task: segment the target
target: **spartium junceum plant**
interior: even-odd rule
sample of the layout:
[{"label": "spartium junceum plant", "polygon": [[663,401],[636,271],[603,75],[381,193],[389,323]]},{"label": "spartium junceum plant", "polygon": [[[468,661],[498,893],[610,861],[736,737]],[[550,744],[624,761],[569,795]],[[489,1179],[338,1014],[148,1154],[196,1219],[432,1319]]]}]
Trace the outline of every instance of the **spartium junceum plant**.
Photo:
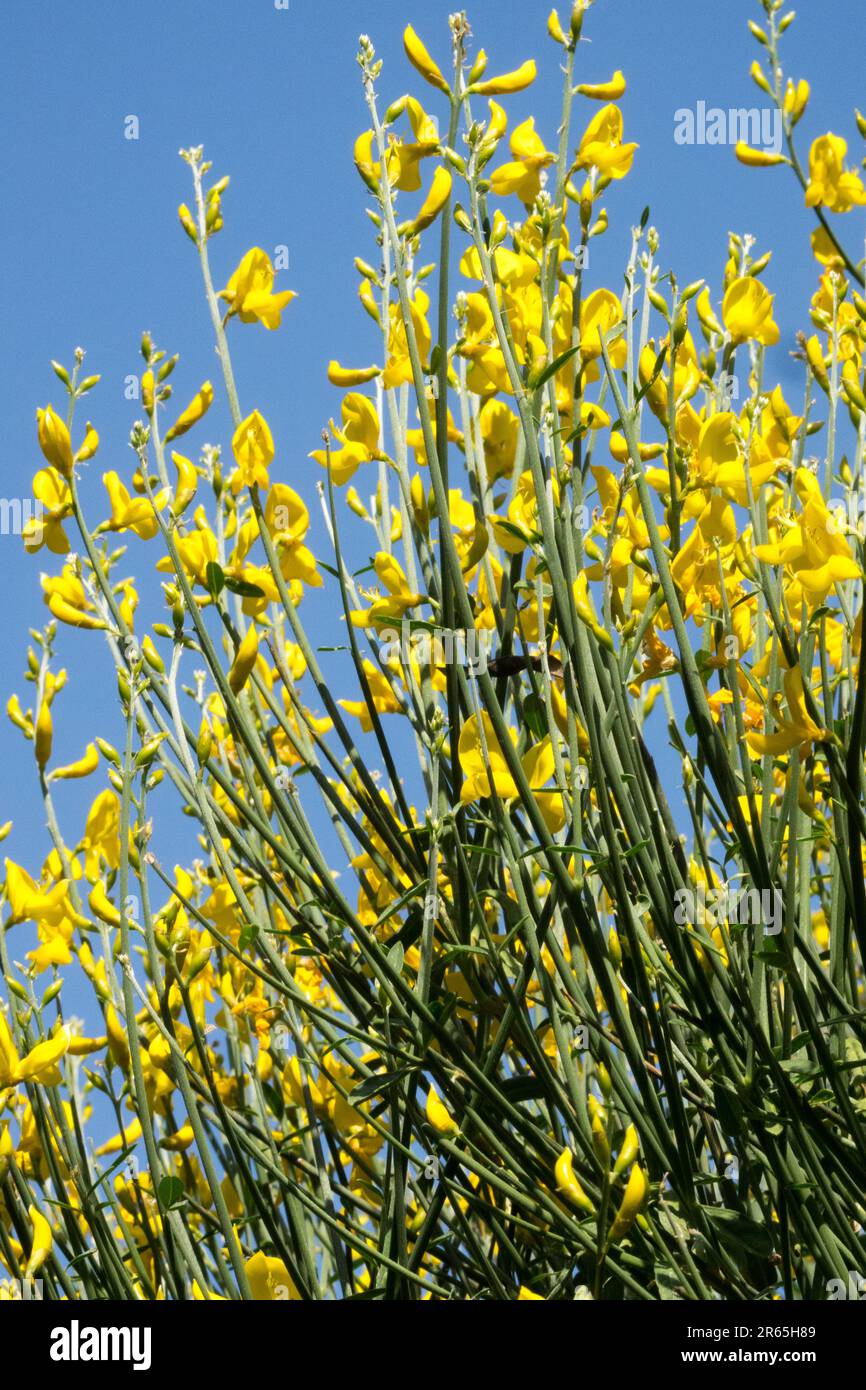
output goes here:
[{"label": "spartium junceum plant", "polygon": [[[353,151],[373,226],[356,264],[373,366],[329,365],[337,416],[318,440],[274,439],[254,384],[232,374],[233,337],[291,326],[291,297],[263,249],[225,248],[224,192],[199,148],[184,151],[194,190],[179,219],[194,248],[223,380],[197,387],[148,335],[129,467],[94,478],[98,431],[81,417],[98,377],[53,363],[67,400],[38,410],[40,517],[24,536],[48,568],[41,581],[51,619],[26,654],[31,696],[12,695],[8,714],[32,746],[52,844],[42,864],[6,862],[0,1025],[0,1259],[10,1282],[39,1275],[47,1298],[804,1299],[866,1270],[866,894],[864,890],[866,691],[862,626],[866,307],[860,252],[866,191],[842,137],[818,133],[805,160],[795,146],[810,87],[784,74],[778,45],[791,17],[766,0],[752,74],[784,131],[778,154],[737,145],[747,180],[795,174],[816,217],[810,328],[784,344],[774,317],[770,252],[733,233],[707,280],[680,286],[645,215],[631,232],[622,284],[594,284],[589,262],[638,151],[617,105],[627,81],[593,71],[584,4],[548,19],[549,69],[565,72],[559,134],[509,119],[509,98],[537,80],[535,61],[500,75],[457,13],[431,53],[411,26],[403,37],[418,89],[387,104],[382,66],[365,36],[358,55],[367,117]],[[61,766],[67,650],[119,689],[118,717],[76,762]],[[161,863],[159,824],[182,810],[192,821],[185,867]],[[68,827],[61,784],[88,776],[95,791],[85,824]],[[325,585],[335,610],[330,632],[305,627],[305,590]],[[802,388],[790,404],[773,377],[786,350],[802,365]],[[206,444],[208,408],[224,390],[232,437]],[[309,506],[322,507],[327,557],[308,548]],[[70,1014],[84,983],[93,1001],[83,1025]]]}]

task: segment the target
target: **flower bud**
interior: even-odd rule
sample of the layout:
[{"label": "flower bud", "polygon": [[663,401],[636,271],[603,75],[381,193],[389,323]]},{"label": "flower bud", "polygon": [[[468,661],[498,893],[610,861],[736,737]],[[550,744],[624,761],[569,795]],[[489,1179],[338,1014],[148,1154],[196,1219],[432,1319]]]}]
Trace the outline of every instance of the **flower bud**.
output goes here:
[{"label": "flower bud", "polygon": [[73,457],[69,430],[65,423],[53,410],[50,403],[44,410],[37,410],[37,430],[39,446],[46,460],[66,479],[71,478],[73,467]]},{"label": "flower bud", "polygon": [[234,694],[238,695],[248,680],[256,661],[258,654],[258,638],[255,624],[251,623],[243,639],[239,645],[231,668],[228,675],[229,686]]},{"label": "flower bud", "polygon": [[639,1165],[635,1164],[632,1169],[623,1199],[610,1231],[609,1239],[612,1243],[620,1240],[630,1229],[638,1214],[646,1196],[648,1188],[646,1177]]},{"label": "flower bud", "polygon": [[203,765],[207,760],[210,754],[213,742],[213,736],[212,731],[206,720],[203,717],[200,727],[196,744],[196,754],[199,765]]},{"label": "flower bud", "polygon": [[564,46],[567,45],[568,41],[564,32],[556,9],[552,9],[548,18],[547,27],[550,37]]},{"label": "flower bud", "polygon": [[37,764],[41,773],[47,764],[51,756],[53,737],[53,726],[49,706],[47,700],[43,699],[35,726],[35,752]]},{"label": "flower bud", "polygon": [[768,80],[760,64],[755,60],[750,67],[750,75],[757,86],[766,93],[772,96],[772,89]]},{"label": "flower bud", "polygon": [[556,1188],[576,1206],[590,1215],[594,1214],[594,1205],[582,1187],[573,1171],[573,1158],[570,1150],[566,1148],[562,1152],[557,1160],[555,1167]]},{"label": "flower bud", "polygon": [[182,226],[184,230],[193,242],[198,246],[198,231],[192,215],[187,205],[182,203],[178,209],[178,215]]}]

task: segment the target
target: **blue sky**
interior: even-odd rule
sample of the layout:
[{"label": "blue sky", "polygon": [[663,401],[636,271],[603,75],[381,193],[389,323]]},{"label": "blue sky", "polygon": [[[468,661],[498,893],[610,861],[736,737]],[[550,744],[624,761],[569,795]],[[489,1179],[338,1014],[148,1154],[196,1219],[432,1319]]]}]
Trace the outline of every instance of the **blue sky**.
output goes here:
[{"label": "blue sky", "polygon": [[[217,174],[230,173],[223,231],[211,245],[215,279],[222,284],[250,245],[289,247],[290,268],[280,281],[299,292],[276,335],[257,327],[232,332],[232,348],[243,407],[263,410],[278,445],[273,476],[294,486],[312,507],[312,548],[328,558],[313,489],[322,472],[307,456],[340,398],[324,376],[328,358],[359,364],[377,358],[375,330],[358,304],[354,255],[374,256],[366,193],[352,164],[352,142],[367,124],[355,56],[359,32],[369,33],[384,64],[380,92],[389,101],[411,88],[436,113],[437,100],[402,54],[402,27],[411,20],[443,66],[448,54],[447,0],[292,0],[286,12],[269,0],[95,1],[73,6],[5,0],[2,165],[3,334],[0,342],[3,496],[27,497],[37,461],[34,408],[62,396],[48,359],[70,361],[76,344],[87,348],[87,368],[103,377],[88,406],[103,443],[83,487],[92,517],[103,502],[100,474],[111,467],[129,475],[128,431],[141,409],[123,397],[126,374],[140,370],[138,343],[145,328],[163,348],[183,354],[175,378],[179,405],[209,376],[222,389],[193,250],[177,223],[176,205],[191,196],[187,167],[178,157],[179,146],[203,143]],[[728,231],[751,232],[775,257],[765,280],[775,293],[783,341],[771,356],[771,370],[784,384],[799,380],[786,357],[817,280],[807,241],[813,221],[788,170],[746,171],[727,147],[678,146],[673,139],[675,110],[696,105],[757,106],[762,98],[747,74],[757,49],[745,26],[761,9],[745,0],[712,5],[691,0],[601,0],[590,13],[579,55],[578,80],[600,81],[621,66],[630,83],[623,103],[626,138],[641,142],[632,174],[606,197],[612,228],[593,248],[592,283],[619,288],[632,226],[647,203],[661,236],[660,261],[684,283],[705,275],[717,300]],[[852,162],[862,152],[851,109],[866,102],[862,86],[863,0],[834,0],[832,7],[810,0],[785,38],[786,69],[812,81],[812,107],[801,125],[801,147],[828,128],[847,136]],[[559,51],[546,35],[547,4],[483,0],[468,9],[477,47],[487,48],[491,72],[508,70],[532,55],[542,71],[535,88],[507,101],[511,127],[532,111],[547,145],[554,145],[560,100]],[[63,762],[78,756],[96,731],[119,740],[119,715],[100,639],[61,633],[60,656],[70,664],[71,686],[56,706],[56,747]],[[18,537],[0,536],[0,579],[7,617],[0,658],[1,694],[30,692],[22,680],[28,627],[46,621],[37,576],[55,557],[25,557]],[[48,847],[30,747],[5,720],[0,725],[3,791],[0,819],[14,818],[15,829],[4,849],[33,870]],[[58,798],[64,829],[73,841],[97,782],[66,787]],[[312,627],[337,641],[335,596],[331,587],[306,601]],[[210,416],[207,438],[228,443],[227,415],[221,403]],[[138,576],[151,572],[155,552],[137,548],[128,568]],[[139,118],[139,140],[124,139],[125,117]]]}]

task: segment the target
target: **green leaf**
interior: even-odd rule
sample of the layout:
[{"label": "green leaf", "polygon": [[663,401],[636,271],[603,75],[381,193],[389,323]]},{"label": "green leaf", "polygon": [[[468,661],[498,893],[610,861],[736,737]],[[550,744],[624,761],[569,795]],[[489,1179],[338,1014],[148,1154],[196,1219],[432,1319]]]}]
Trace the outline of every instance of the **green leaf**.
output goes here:
[{"label": "green leaf", "polygon": [[497,526],[509,534],[513,536],[522,543],[526,545],[530,541],[537,543],[542,541],[543,537],[540,533],[529,528],[524,529],[511,522],[504,518],[497,518]]},{"label": "green leaf", "polygon": [[160,1183],[157,1190],[160,1204],[165,1210],[181,1205],[185,1200],[185,1190],[182,1181],[174,1176],[165,1176]]},{"label": "green leaf", "polygon": [[546,709],[543,699],[531,693],[523,702],[523,720],[527,727],[538,740],[543,740],[548,733]]},{"label": "green leaf", "polygon": [[205,586],[213,598],[217,598],[226,584],[226,577],[220,565],[216,561],[212,561],[207,564],[205,574]]},{"label": "green leaf", "polygon": [[405,1066],[394,1070],[380,1073],[363,1080],[349,1092],[352,1103],[358,1103],[380,1093],[394,1082],[413,1073],[417,1069],[412,1066]]},{"label": "green leaf", "polygon": [[534,386],[533,390],[539,390],[560,370],[562,366],[580,350],[580,345],[578,344],[566,350],[545,367]]},{"label": "green leaf", "polygon": [[231,592],[242,597],[255,598],[265,597],[264,590],[258,586],[249,582],[231,577],[225,577],[225,586]]},{"label": "green leaf", "polygon": [[259,929],[256,924],[245,924],[239,935],[239,949],[245,950],[252,946],[257,937]]},{"label": "green leaf", "polygon": [[271,1083],[263,1082],[262,1089],[272,1112],[277,1119],[282,1118],[285,1109],[284,1100],[278,1088]]}]

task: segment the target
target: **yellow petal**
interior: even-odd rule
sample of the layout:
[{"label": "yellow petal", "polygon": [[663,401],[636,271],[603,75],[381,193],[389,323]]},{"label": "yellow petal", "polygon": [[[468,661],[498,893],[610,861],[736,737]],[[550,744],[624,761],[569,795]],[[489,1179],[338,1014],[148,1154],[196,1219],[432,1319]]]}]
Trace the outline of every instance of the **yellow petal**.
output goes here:
[{"label": "yellow petal", "polygon": [[516,70],[481,82],[473,83],[469,90],[479,94],[491,96],[516,93],[525,89],[535,80],[537,73],[535,61],[530,59],[525,62]]},{"label": "yellow petal", "polygon": [[411,63],[427,82],[444,92],[448,93],[450,89],[444,76],[413,28],[410,24],[404,31],[403,39],[405,52]]},{"label": "yellow petal", "polygon": [[69,1048],[69,1035],[64,1027],[53,1037],[33,1048],[18,1067],[18,1079],[23,1080],[39,1080],[42,1075],[52,1069]]},{"label": "yellow petal", "polygon": [[50,1226],[46,1218],[36,1207],[31,1205],[28,1210],[33,1229],[33,1239],[30,1256],[25,1269],[25,1279],[31,1278],[45,1262],[51,1252],[53,1244],[53,1238]]},{"label": "yellow petal", "polygon": [[737,141],[735,148],[736,158],[743,164],[750,167],[768,167],[789,162],[784,154],[753,148],[741,141]]},{"label": "yellow petal", "polygon": [[608,102],[617,101],[626,93],[626,80],[621,70],[616,70],[608,82],[597,84],[580,84],[575,88],[576,92],[590,99]]},{"label": "yellow petal", "polygon": [[617,1241],[625,1235],[633,1223],[644,1201],[648,1188],[646,1177],[639,1165],[635,1164],[632,1169],[623,1199],[610,1231],[610,1241]]},{"label": "yellow petal", "polygon": [[56,769],[51,773],[51,780],[65,780],[82,778],[89,775],[97,769],[99,762],[98,748],[92,743],[88,745],[84,756],[76,762]]},{"label": "yellow petal", "polygon": [[362,384],[374,379],[381,374],[381,368],[374,366],[363,368],[344,368],[337,361],[332,359],[329,363],[327,375],[331,384],[341,388],[347,388]]},{"label": "yellow petal", "polygon": [[431,1084],[427,1098],[425,1110],[427,1120],[438,1133],[453,1135],[459,1133],[459,1127],[439,1097],[435,1087]]},{"label": "yellow petal", "polygon": [[210,381],[206,381],[193,399],[166,434],[165,439],[166,443],[184,434],[194,426],[204,415],[213,403],[214,391]]}]

